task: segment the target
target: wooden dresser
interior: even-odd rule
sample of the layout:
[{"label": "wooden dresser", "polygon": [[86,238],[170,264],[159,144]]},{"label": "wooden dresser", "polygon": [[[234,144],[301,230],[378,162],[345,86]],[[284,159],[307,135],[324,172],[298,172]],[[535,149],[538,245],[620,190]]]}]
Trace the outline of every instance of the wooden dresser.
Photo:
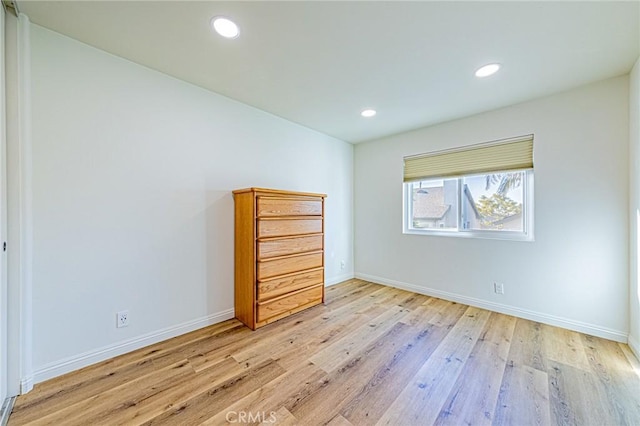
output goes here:
[{"label": "wooden dresser", "polygon": [[324,302],[324,200],[327,195],[258,188],[248,188],[233,191],[235,204],[235,316],[252,330],[297,312]]}]

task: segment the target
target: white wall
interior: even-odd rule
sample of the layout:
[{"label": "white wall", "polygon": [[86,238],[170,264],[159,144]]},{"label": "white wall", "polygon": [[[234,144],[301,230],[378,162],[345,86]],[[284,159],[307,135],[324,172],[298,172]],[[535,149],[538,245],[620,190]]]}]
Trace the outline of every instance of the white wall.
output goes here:
[{"label": "white wall", "polygon": [[638,59],[630,74],[629,103],[630,172],[630,271],[629,306],[630,312],[629,345],[640,359],[640,304],[639,273],[638,266],[640,262],[638,243],[640,239],[639,231],[640,225],[640,59]]},{"label": "white wall", "polygon": [[[552,96],[435,126],[358,145],[355,151],[355,218],[356,276],[481,306],[611,338],[626,342],[629,322],[628,170],[629,138],[628,76],[622,76]],[[403,156],[522,135],[534,133],[535,189],[535,242],[502,241],[402,234],[402,190]],[[493,281],[505,283],[505,295],[493,294]]]},{"label": "white wall", "polygon": [[[329,284],[353,276],[353,149],[351,145],[111,55],[32,24],[33,216],[34,253],[33,280],[33,360],[37,381],[186,330],[233,316],[233,189],[254,186],[326,193],[326,277]],[[115,328],[115,312],[129,309],[131,326],[119,329]],[[346,261],[346,270],[340,270],[340,260]]]}]

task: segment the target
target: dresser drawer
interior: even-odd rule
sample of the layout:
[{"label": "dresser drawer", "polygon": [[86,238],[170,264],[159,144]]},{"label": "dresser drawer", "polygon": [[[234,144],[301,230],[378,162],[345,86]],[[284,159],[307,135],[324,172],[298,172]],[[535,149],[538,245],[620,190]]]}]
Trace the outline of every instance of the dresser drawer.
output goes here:
[{"label": "dresser drawer", "polygon": [[319,267],[323,266],[323,252],[315,252],[312,253],[281,258],[277,258],[272,260],[259,261],[257,267],[257,276],[258,280],[263,280],[268,278]]},{"label": "dresser drawer", "polygon": [[261,322],[278,315],[283,314],[305,305],[309,305],[313,303],[321,303],[322,297],[323,287],[320,285],[307,289],[298,291],[290,295],[284,296],[271,301],[263,302],[259,302],[257,306],[257,322]]},{"label": "dresser drawer", "polygon": [[313,219],[295,219],[273,220],[259,219],[257,222],[257,238],[266,237],[287,236],[316,233],[322,233],[322,218]]},{"label": "dresser drawer", "polygon": [[293,254],[323,250],[323,235],[319,235],[314,235],[290,238],[262,241],[258,241],[258,259],[262,259]]},{"label": "dresser drawer", "polygon": [[322,199],[310,199],[310,200],[291,198],[263,197],[258,197],[257,202],[257,207],[256,211],[258,217],[287,216],[307,216],[322,215]]},{"label": "dresser drawer", "polygon": [[258,288],[257,297],[260,302],[317,284],[322,284],[324,280],[323,270],[319,269],[288,276],[276,278],[260,282],[258,282]]}]

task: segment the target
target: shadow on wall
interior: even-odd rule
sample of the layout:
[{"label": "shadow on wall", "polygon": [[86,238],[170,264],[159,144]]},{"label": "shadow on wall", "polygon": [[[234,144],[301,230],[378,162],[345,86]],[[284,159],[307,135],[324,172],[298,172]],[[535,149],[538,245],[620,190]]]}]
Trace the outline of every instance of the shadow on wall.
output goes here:
[{"label": "shadow on wall", "polygon": [[234,307],[234,204],[232,192],[228,190],[206,191],[205,224],[205,232],[206,236],[205,245],[206,281],[205,295],[208,312],[212,314]]}]

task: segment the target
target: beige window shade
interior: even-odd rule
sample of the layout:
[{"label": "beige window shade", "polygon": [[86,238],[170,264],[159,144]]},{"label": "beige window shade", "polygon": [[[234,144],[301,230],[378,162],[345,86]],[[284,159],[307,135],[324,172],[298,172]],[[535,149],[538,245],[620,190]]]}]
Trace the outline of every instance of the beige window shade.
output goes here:
[{"label": "beige window shade", "polygon": [[433,178],[448,177],[502,171],[529,169],[533,168],[533,134],[519,138],[484,144],[474,145],[452,150],[441,151],[414,156],[404,158],[404,182]]}]

